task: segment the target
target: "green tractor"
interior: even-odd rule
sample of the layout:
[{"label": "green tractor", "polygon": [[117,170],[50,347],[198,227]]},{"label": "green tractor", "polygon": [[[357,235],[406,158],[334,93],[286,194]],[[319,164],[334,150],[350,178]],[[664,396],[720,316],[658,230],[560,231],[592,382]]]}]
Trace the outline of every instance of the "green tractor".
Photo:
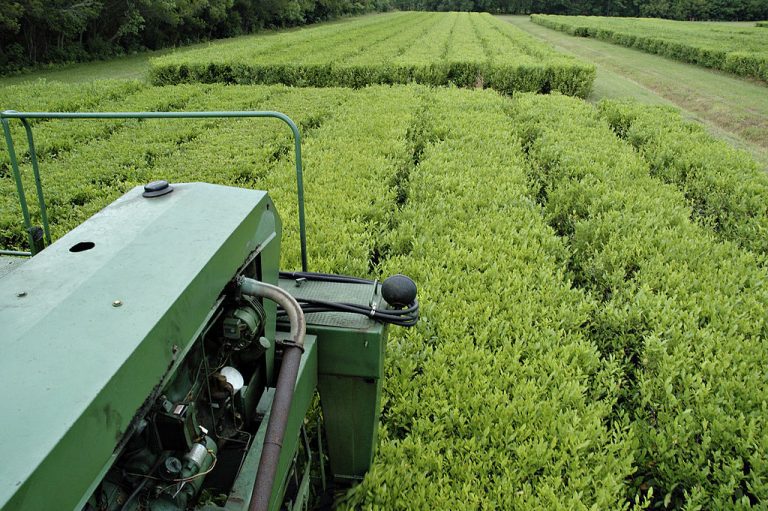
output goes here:
[{"label": "green tractor", "polygon": [[[185,510],[225,511],[306,509],[311,496],[361,480],[373,461],[380,406],[387,325],[413,326],[419,317],[415,283],[401,274],[379,281],[308,272],[299,131],[288,116],[275,112],[114,113],[0,113],[31,251],[0,251],[0,389],[3,462],[0,466],[0,511],[85,510],[90,511]],[[267,192],[200,183],[172,183],[160,180],[132,190],[52,244],[29,118],[202,118],[206,117],[273,117],[288,123],[294,135],[302,262],[301,272],[280,272],[281,219]],[[9,123],[18,120],[24,125],[42,226],[33,226]],[[307,418],[322,415],[322,428]],[[318,393],[321,414],[312,411]]]}]

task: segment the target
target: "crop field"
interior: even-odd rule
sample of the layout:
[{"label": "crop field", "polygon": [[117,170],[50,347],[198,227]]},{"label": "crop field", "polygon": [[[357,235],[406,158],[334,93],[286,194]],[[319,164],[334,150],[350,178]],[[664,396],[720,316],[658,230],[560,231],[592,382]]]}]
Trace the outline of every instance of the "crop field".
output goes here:
[{"label": "crop field", "polygon": [[[296,120],[303,134],[310,270],[383,276],[403,271],[419,284],[423,318],[414,330],[391,329],[380,442],[372,471],[339,504],[348,509],[636,509],[647,505],[677,509],[760,509],[768,500],[768,381],[766,370],[768,287],[768,178],[749,157],[722,144],[671,110],[613,101],[596,105],[561,95],[517,94],[510,97],[488,90],[440,89],[420,85],[335,88],[190,84],[156,87],[136,82],[101,82],[76,86],[43,82],[0,89],[0,104],[20,110],[139,110],[266,109],[283,111]],[[35,127],[53,234],[57,238],[134,186],[161,177],[176,182],[196,180],[269,190],[284,220],[283,269],[299,267],[291,136],[283,124],[269,120],[207,121],[37,121]],[[25,249],[25,238],[5,152],[0,160],[0,249]],[[24,155],[27,188],[32,190],[28,155]]]},{"label": "crop field", "polygon": [[150,75],[155,85],[191,83],[279,84],[322,87],[332,86],[359,87],[372,84],[398,84],[417,83],[442,86],[452,84],[460,87],[491,88],[508,93],[515,91],[546,92],[554,91],[584,97],[590,92],[595,73],[595,66],[558,53],[516,28],[488,14],[470,13],[407,13],[400,12],[358,19],[344,23],[314,27],[295,31],[215,43],[206,48],[152,59]]},{"label": "crop field", "polygon": [[583,16],[531,15],[532,22],[577,36],[590,37],[691,63],[768,82],[768,32],[759,26],[733,26],[725,24],[692,22],[638,18],[616,18]]}]

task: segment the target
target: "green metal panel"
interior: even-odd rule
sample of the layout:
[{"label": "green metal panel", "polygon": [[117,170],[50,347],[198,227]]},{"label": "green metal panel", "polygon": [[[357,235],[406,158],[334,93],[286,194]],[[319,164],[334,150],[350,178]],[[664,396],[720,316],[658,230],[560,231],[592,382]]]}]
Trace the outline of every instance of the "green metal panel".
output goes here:
[{"label": "green metal panel", "polygon": [[[319,370],[321,374],[329,374],[380,378],[383,374],[385,339],[385,325],[358,314],[330,312],[307,314],[307,331],[319,337],[321,342],[319,353]],[[280,286],[289,292],[297,299],[310,298],[335,302],[341,302],[368,305],[373,297],[378,308],[383,310],[387,305],[378,293],[374,296],[372,285],[314,281],[306,281],[297,285],[296,281],[288,279],[280,279]]]},{"label": "green metal panel", "polygon": [[15,269],[26,261],[26,259],[20,257],[10,256],[0,256],[0,278],[1,278],[10,273]]},{"label": "green metal panel", "polygon": [[[0,401],[5,406],[0,418],[0,448],[5,460],[0,466],[0,509],[6,511],[79,509],[114,459],[114,451],[137,411],[157,386],[168,380],[203,326],[221,292],[249,255],[261,249],[262,280],[276,284],[279,253],[280,221],[267,193],[205,184],[180,184],[168,195],[145,200],[138,187],[0,280]],[[72,253],[69,249],[81,242],[96,243],[91,250]]]},{"label": "green metal panel", "polygon": [[[386,339],[386,326],[361,315],[342,313],[307,313],[307,332],[318,337],[318,388],[320,395],[332,474],[338,480],[360,480],[370,467],[375,450],[381,402],[381,390]],[[306,298],[368,305],[373,299],[379,309],[386,307],[386,303],[374,290],[372,285],[309,281],[298,283],[292,280],[280,279],[280,285],[298,299]]]},{"label": "green metal panel", "polygon": [[362,479],[371,466],[377,443],[377,429],[379,421],[382,379],[366,378],[320,374],[318,380],[318,388],[320,392],[324,423],[328,441],[328,450],[332,474],[338,480],[356,481]]}]

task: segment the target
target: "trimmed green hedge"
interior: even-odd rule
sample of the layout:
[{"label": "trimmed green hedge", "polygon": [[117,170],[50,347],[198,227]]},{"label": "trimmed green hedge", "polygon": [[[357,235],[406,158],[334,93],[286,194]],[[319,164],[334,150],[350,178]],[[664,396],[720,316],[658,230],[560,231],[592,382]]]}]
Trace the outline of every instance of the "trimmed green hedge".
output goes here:
[{"label": "trimmed green hedge", "polygon": [[453,91],[429,95],[420,130],[426,142],[409,174],[407,201],[384,241],[387,256],[382,274],[403,271],[418,281],[425,316],[415,331],[393,330],[389,341],[381,444],[371,472],[349,495],[345,507],[352,509],[574,509],[622,509],[627,505],[624,480],[632,473],[633,438],[627,424],[609,421],[618,396],[617,364],[602,359],[583,333],[594,304],[581,293],[571,289],[562,265],[567,259],[566,247],[546,223],[529,191],[525,158],[519,140],[509,132],[508,101],[495,95]]},{"label": "trimmed green hedge", "polygon": [[[307,87],[361,87],[373,84],[397,84],[418,83],[436,86],[485,87],[508,93],[516,91],[545,92],[556,91],[585,98],[590,92],[595,75],[595,67],[558,53],[508,24],[486,14],[468,13],[397,13],[381,16],[375,25],[367,17],[364,24],[349,23],[334,26],[335,32],[323,27],[294,32],[282,38],[256,37],[222,42],[205,49],[152,59],[150,74],[151,80],[155,85],[186,83],[279,84]],[[313,29],[319,32],[317,37],[311,37]]]},{"label": "trimmed green hedge", "polygon": [[641,106],[634,102],[604,101],[599,106],[600,115],[607,120],[617,134],[637,148],[648,164],[652,175],[677,186],[689,200],[695,217],[704,225],[712,229],[723,239],[730,240],[761,254],[768,254],[768,175],[749,155],[715,139],[700,125],[684,121],[677,110],[665,108]]},{"label": "trimmed green hedge", "polygon": [[768,274],[755,255],[729,242],[718,242],[709,230],[692,221],[690,204],[679,190],[650,176],[648,166],[634,150],[618,138],[591,105],[561,97],[542,98],[522,95],[512,106],[513,125],[523,139],[533,167],[534,185],[550,224],[568,243],[570,254],[569,268],[575,285],[593,295],[601,304],[585,330],[607,359],[622,359],[625,373],[618,410],[629,415],[638,440],[631,494],[653,490],[655,505],[677,509],[736,509],[761,508],[768,497],[768,413],[768,381],[765,370],[765,356],[768,345]]},{"label": "trimmed green hedge", "polygon": [[537,92],[557,91],[565,94],[583,97],[589,94],[595,74],[595,70],[575,63],[505,65],[476,62],[461,62],[453,61],[420,66],[386,65],[330,65],[302,66],[276,64],[256,67],[236,64],[205,64],[198,66],[186,64],[166,65],[161,68],[154,68],[152,80],[156,84],[200,83],[263,84],[284,84],[303,87],[362,87],[373,84],[401,84],[416,83],[437,86],[452,85],[471,88],[480,85],[507,93],[518,91]]},{"label": "trimmed green hedge", "polygon": [[531,15],[531,20],[540,25],[577,36],[590,37],[691,63],[732,73],[741,76],[768,81],[768,34],[755,28],[738,28],[693,22],[631,18],[617,18],[545,15]]},{"label": "trimmed green hedge", "polygon": [[[707,189],[708,175],[748,164],[663,110],[608,102],[598,107],[559,95],[518,94],[511,98],[485,90],[435,89],[421,86],[303,89],[275,86],[186,85],[163,87],[103,84],[90,88],[50,86],[59,103],[39,84],[1,90],[8,107],[19,109],[94,108],[271,109],[284,111],[298,122],[303,135],[311,270],[379,276],[400,272],[411,274],[419,284],[423,317],[416,329],[392,329],[388,348],[380,446],[372,471],[339,505],[354,509],[635,509],[649,505],[673,509],[760,509],[768,497],[768,381],[764,364],[768,340],[768,279],[751,210],[740,207],[755,200],[726,178]],[[299,259],[291,138],[284,124],[266,120],[105,122],[109,129],[97,130],[94,123],[38,122],[42,172],[54,234],[57,238],[133,186],[161,177],[179,182],[199,180],[269,190],[284,221],[283,268],[297,268]],[[26,248],[12,179],[0,177],[0,248]],[[714,216],[730,228],[712,231]],[[24,177],[32,189],[27,157]]]},{"label": "trimmed green hedge", "polygon": [[760,21],[762,22],[757,22],[756,25],[757,27],[761,27],[768,28],[768,21]]}]

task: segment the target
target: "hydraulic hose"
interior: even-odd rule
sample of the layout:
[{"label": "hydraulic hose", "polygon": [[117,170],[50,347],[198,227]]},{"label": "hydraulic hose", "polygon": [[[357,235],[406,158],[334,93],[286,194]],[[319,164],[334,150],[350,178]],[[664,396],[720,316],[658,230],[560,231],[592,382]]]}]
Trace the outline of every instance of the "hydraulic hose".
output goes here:
[{"label": "hydraulic hose", "polygon": [[278,464],[301,359],[306,331],[306,324],[303,311],[297,301],[287,292],[276,286],[247,278],[241,278],[238,283],[241,293],[245,295],[265,298],[275,302],[286,312],[289,318],[292,341],[285,345],[281,367],[277,380],[274,397],[257,474],[253,489],[248,511],[268,511],[269,504],[277,472]]}]

